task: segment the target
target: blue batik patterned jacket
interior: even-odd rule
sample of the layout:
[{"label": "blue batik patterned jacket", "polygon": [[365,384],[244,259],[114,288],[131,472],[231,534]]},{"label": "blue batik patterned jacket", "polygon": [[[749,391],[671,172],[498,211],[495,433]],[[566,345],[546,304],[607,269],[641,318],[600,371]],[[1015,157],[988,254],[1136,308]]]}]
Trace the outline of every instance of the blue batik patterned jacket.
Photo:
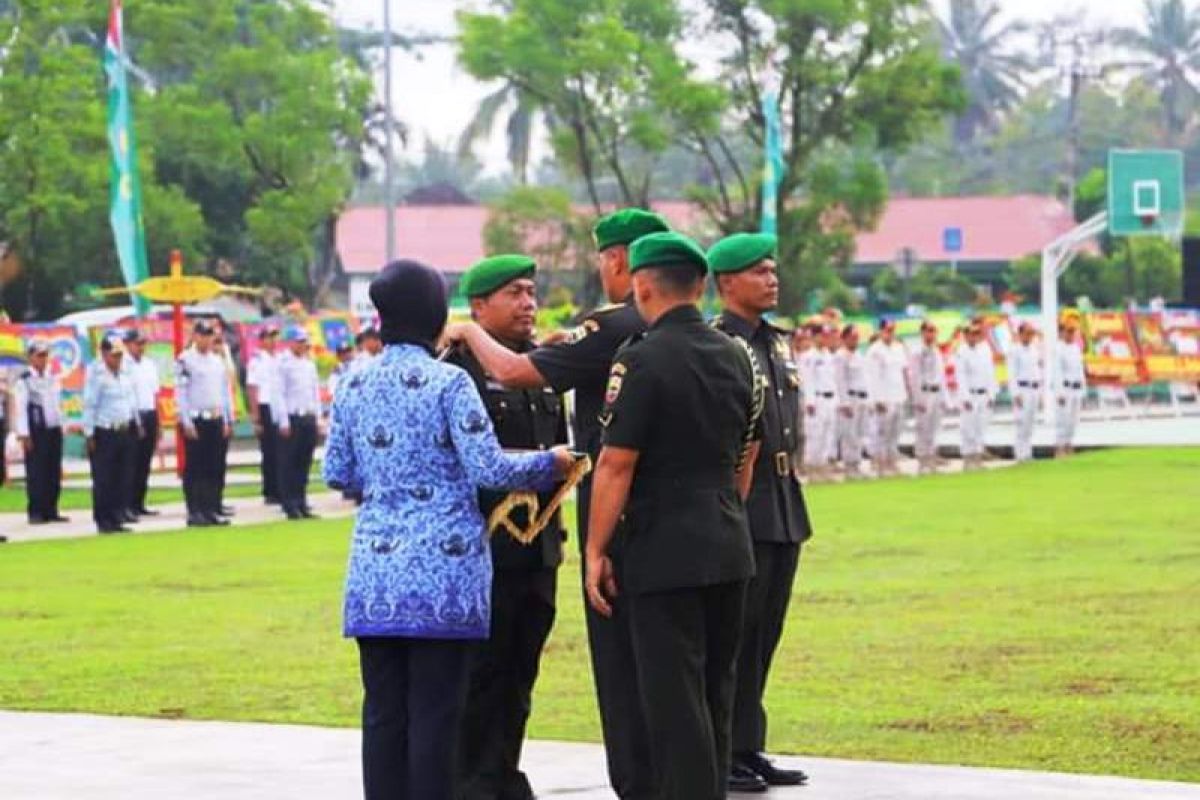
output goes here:
[{"label": "blue batik patterned jacket", "polygon": [[327,484],[363,494],[354,528],[345,589],[344,632],[346,636],[393,636],[448,639],[486,638],[489,632],[492,567],[483,519],[477,504],[477,488],[545,490],[554,484],[554,457],[548,452],[515,454],[502,452],[475,386],[464,370],[433,360],[423,348],[409,345],[391,345],[372,364],[349,377],[336,396],[323,470]]}]

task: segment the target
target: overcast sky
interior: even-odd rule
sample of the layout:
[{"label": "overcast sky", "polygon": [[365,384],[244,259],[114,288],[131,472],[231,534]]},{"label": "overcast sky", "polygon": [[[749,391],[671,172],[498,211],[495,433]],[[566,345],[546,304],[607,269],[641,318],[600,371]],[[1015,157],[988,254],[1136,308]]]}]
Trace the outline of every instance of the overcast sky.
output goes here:
[{"label": "overcast sky", "polygon": [[[440,143],[452,143],[470,118],[476,103],[488,89],[471,78],[456,64],[452,46],[425,47],[421,61],[399,51],[394,55],[393,98],[398,115],[408,123],[415,133],[409,146],[410,154],[417,152],[426,134]],[[1069,13],[1087,18],[1098,24],[1133,25],[1139,21],[1143,0],[1106,0],[1102,3],[1084,3],[1073,0],[999,0],[1006,16],[1031,22],[1043,21]],[[457,2],[453,0],[390,0],[394,29],[451,35],[455,32],[454,11],[463,6],[487,6],[482,2]],[[389,0],[336,0],[336,14],[340,20],[359,26],[382,28],[383,3]],[[499,132],[486,149],[478,152],[490,172],[505,169],[504,142]],[[950,0],[933,0],[935,5],[944,11]],[[382,78],[377,81],[382,95]]]}]

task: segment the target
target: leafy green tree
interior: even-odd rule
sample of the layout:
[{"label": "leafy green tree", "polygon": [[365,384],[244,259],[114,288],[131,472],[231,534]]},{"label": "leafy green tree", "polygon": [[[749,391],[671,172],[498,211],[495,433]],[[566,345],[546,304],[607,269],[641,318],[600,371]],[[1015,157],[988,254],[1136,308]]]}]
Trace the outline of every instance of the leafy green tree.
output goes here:
[{"label": "leafy green tree", "polygon": [[[779,190],[780,262],[784,280],[781,302],[785,312],[803,309],[809,292],[828,283],[829,274],[850,263],[855,231],[874,226],[886,200],[887,184],[878,153],[903,151],[945,117],[966,108],[958,68],[943,62],[926,34],[932,23],[921,0],[882,0],[860,3],[785,1],[706,0],[709,33],[733,45],[722,54],[720,82],[730,93],[730,110],[716,135],[699,129],[692,138],[702,150],[713,153],[714,186],[694,193],[720,231],[757,229],[762,210],[759,189],[765,121],[760,105],[765,66],[773,63],[779,74],[785,172]],[[755,147],[746,158],[731,153],[727,142],[734,133],[747,136]]]},{"label": "leafy green tree", "polygon": [[951,0],[948,19],[937,19],[944,56],[960,69],[969,101],[965,111],[957,117],[955,128],[955,139],[960,144],[972,142],[981,131],[996,129],[1003,113],[1014,107],[1019,101],[1028,76],[1033,72],[1033,65],[1026,55],[1015,48],[1013,40],[1025,32],[1026,26],[1017,22],[1001,23],[999,3],[994,0]]},{"label": "leafy green tree", "polygon": [[1137,77],[1160,93],[1163,120],[1171,143],[1180,144],[1193,125],[1200,88],[1200,13],[1182,0],[1144,0],[1143,9],[1144,16],[1141,28],[1121,28],[1113,39],[1134,56],[1130,66]]},{"label": "leafy green tree", "polygon": [[470,155],[479,142],[491,134],[502,111],[505,112],[505,132],[508,159],[518,183],[525,184],[527,180],[535,129],[540,118],[552,133],[555,128],[553,115],[542,113],[538,99],[515,84],[505,84],[482,99],[459,139],[458,152],[461,158]]},{"label": "leafy green tree", "polygon": [[[477,79],[499,82],[516,92],[518,110],[522,101],[552,120],[551,145],[558,162],[584,183],[589,201],[598,212],[607,201],[633,205],[649,205],[657,163],[682,128],[712,127],[724,99],[720,88],[693,79],[690,66],[676,52],[675,45],[683,35],[683,17],[673,0],[513,0],[497,5],[496,12],[460,12],[460,62]],[[612,192],[603,191],[606,180]]]}]

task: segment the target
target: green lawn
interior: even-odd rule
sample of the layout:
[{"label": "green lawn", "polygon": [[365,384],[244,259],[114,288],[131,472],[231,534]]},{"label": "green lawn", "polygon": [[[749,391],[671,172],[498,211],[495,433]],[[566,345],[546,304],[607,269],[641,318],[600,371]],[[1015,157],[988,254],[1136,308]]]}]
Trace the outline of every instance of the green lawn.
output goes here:
[{"label": "green lawn", "polygon": [[[806,550],[794,607],[770,692],[772,750],[848,757],[1038,768],[1200,781],[1200,450],[1112,451],[985,474],[817,487],[808,496],[819,535]],[[347,725],[357,724],[359,695],[354,648],[339,638],[340,588],[350,521],[340,520],[225,530],[6,545],[0,558],[0,707]],[[598,736],[574,561],[562,571],[560,615],[540,682],[531,733],[535,737],[592,740]]]}]

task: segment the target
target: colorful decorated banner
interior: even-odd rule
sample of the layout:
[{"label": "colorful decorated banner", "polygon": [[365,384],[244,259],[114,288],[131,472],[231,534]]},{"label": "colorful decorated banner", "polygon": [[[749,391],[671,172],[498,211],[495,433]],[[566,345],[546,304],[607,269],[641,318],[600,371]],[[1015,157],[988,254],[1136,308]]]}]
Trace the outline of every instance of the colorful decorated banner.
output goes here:
[{"label": "colorful decorated banner", "polygon": [[68,426],[80,424],[82,420],[82,394],[86,368],[93,355],[90,343],[78,336],[74,327],[52,324],[33,324],[0,324],[0,340],[7,343],[4,347],[6,352],[10,349],[14,340],[20,341],[21,362],[24,362],[24,351],[32,339],[41,339],[48,344],[50,351],[50,372],[59,377],[62,383],[63,414]]}]

